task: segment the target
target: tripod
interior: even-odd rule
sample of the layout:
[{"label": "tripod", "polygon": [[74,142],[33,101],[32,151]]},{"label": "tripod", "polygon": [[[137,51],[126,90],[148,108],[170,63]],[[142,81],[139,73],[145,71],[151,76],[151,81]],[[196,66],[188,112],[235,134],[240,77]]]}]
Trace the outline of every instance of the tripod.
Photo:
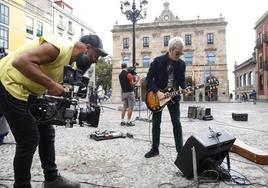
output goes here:
[{"label": "tripod", "polygon": [[[146,122],[150,122],[153,121],[149,119],[149,118],[142,118],[141,115],[141,92],[139,92],[140,94],[138,98],[139,103],[138,108],[139,114],[136,118],[135,120],[137,120]],[[148,107],[147,109],[147,117],[148,117],[148,112],[149,114]],[[138,94],[138,91],[137,93],[138,89],[137,87],[136,90],[136,94]]]}]

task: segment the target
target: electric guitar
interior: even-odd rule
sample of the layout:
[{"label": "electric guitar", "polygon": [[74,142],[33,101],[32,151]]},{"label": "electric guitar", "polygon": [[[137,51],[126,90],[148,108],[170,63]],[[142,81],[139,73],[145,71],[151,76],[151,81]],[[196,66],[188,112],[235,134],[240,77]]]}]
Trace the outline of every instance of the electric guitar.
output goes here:
[{"label": "electric guitar", "polygon": [[[165,106],[168,102],[173,102],[172,99],[174,97],[182,94],[181,90],[175,90],[172,88],[168,88],[161,91],[165,94],[165,97],[159,100],[157,95],[158,94],[152,91],[147,92],[145,101],[148,109],[154,113],[161,111]],[[210,80],[209,79],[207,84],[203,84],[196,86],[192,88],[186,88],[188,89],[192,92],[197,89],[198,89],[209,86],[211,88],[215,88],[219,85],[219,81],[216,79],[214,78]]]}]

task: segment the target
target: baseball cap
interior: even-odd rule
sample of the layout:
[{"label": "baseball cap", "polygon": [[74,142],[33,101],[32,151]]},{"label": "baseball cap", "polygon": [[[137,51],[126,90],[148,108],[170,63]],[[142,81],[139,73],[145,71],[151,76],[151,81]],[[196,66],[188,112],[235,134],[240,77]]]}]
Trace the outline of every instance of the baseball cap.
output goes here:
[{"label": "baseball cap", "polygon": [[95,35],[91,34],[93,35],[85,35],[80,38],[80,42],[87,44],[89,44],[98,50],[99,53],[101,57],[104,57],[108,55],[108,54],[103,48],[102,40],[98,37],[100,36]]}]

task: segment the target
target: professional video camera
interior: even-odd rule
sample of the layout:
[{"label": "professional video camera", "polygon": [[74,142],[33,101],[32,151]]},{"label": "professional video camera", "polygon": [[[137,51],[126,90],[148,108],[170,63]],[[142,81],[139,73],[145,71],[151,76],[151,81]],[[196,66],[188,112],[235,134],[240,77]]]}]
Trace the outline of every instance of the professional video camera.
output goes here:
[{"label": "professional video camera", "polygon": [[28,102],[28,112],[38,123],[43,124],[47,123],[57,125],[62,125],[68,127],[73,127],[73,124],[77,124],[76,120],[79,113],[79,124],[82,126],[83,123],[87,123],[87,125],[97,127],[98,125],[98,121],[94,121],[92,124],[92,115],[99,115],[99,113],[97,114],[94,112],[100,112],[98,106],[88,106],[85,108],[80,108],[78,111],[79,102],[79,98],[85,98],[87,95],[87,89],[89,78],[83,76],[81,71],[78,69],[74,69],[69,65],[64,67],[64,72],[63,85],[67,90],[65,95],[61,97],[44,94],[41,98],[34,95],[29,95]]}]

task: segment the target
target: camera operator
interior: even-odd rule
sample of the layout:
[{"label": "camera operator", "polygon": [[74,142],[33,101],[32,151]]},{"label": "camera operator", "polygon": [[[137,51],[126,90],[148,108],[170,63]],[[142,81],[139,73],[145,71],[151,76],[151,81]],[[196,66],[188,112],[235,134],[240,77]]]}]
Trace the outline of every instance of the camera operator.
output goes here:
[{"label": "camera operator", "polygon": [[[131,123],[131,118],[133,110],[135,103],[135,97],[134,88],[137,83],[139,80],[139,79],[136,75],[136,74],[135,70],[131,67],[127,68],[127,66],[124,62],[121,66],[122,70],[120,74],[119,75],[119,79],[122,91],[122,95],[123,107],[121,113],[121,121],[120,125],[122,126],[126,125],[127,126],[135,126],[135,125],[132,121]],[[127,112],[127,122],[125,122],[124,118],[125,116],[126,110]]]},{"label": "camera operator", "polygon": [[63,80],[63,72],[65,64],[75,66],[84,72],[89,68],[92,63],[96,63],[99,57],[108,55],[103,49],[102,40],[96,35],[85,35],[80,38],[80,40],[74,43],[64,44],[51,38],[41,37],[34,40],[22,46],[12,53],[0,60],[0,106],[9,124],[16,141],[16,150],[14,160],[14,178],[15,176],[14,188],[31,188],[31,173],[30,173],[33,157],[38,145],[39,148],[39,155],[45,179],[44,184],[44,188],[79,188],[81,184],[70,181],[59,175],[55,160],[55,130],[52,124],[46,123],[39,124],[27,113],[27,99],[30,94],[40,95],[44,94],[47,90],[50,95],[61,96],[65,94],[65,88],[60,84]]}]

